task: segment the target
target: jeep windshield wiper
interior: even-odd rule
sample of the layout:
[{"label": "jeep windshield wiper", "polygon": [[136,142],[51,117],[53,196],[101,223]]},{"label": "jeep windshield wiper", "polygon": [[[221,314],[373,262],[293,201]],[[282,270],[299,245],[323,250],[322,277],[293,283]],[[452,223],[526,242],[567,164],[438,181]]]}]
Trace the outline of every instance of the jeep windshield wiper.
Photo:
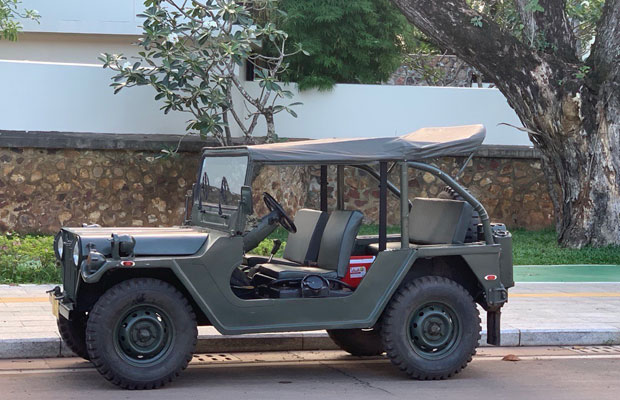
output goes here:
[{"label": "jeep windshield wiper", "polygon": [[207,201],[208,200],[209,190],[209,180],[208,176],[206,172],[204,172],[202,178],[199,182],[198,193],[198,202],[199,210],[202,210],[202,205],[203,201]]},{"label": "jeep windshield wiper", "polygon": [[220,216],[223,214],[222,207],[222,203],[224,202],[225,204],[226,200],[226,194],[225,196],[226,191],[230,191],[229,186],[227,180],[225,176],[223,176],[222,179],[220,187],[220,193],[218,205],[218,212]]}]

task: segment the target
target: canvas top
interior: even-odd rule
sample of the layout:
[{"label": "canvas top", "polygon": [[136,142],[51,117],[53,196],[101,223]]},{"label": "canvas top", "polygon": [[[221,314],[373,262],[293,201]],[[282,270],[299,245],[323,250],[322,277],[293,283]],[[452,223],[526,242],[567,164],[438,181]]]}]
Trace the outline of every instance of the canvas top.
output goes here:
[{"label": "canvas top", "polygon": [[324,139],[296,141],[268,144],[219,148],[204,148],[204,155],[222,155],[222,151],[247,153],[253,162],[272,164],[364,164],[380,161],[415,161],[429,158],[456,155],[468,155],[476,151],[485,138],[485,129],[483,125],[466,125],[464,126],[423,128],[402,136],[392,137]]}]

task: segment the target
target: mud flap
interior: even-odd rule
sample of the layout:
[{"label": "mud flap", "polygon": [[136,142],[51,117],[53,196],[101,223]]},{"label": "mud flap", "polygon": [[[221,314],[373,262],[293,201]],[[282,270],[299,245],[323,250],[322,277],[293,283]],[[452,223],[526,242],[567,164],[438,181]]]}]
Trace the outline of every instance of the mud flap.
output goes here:
[{"label": "mud flap", "polygon": [[487,311],[487,343],[491,345],[499,346],[501,343],[501,332],[500,328],[501,310],[499,309],[495,311]]}]

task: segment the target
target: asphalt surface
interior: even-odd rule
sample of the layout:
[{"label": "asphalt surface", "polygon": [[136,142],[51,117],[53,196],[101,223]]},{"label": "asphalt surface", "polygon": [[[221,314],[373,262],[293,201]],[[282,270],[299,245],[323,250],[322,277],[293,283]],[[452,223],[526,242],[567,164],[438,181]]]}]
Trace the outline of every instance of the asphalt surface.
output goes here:
[{"label": "asphalt surface", "polygon": [[[620,346],[603,347],[534,347],[481,349],[470,365],[461,373],[449,380],[424,382],[409,380],[385,358],[360,359],[335,351],[320,352],[248,353],[197,355],[187,370],[172,385],[153,391],[124,391],[108,383],[86,362],[75,359],[0,360],[0,399],[150,399],[296,399],[301,398],[324,399],[375,399],[390,398],[447,399],[563,399],[617,399],[620,391]],[[516,355],[521,361],[505,361],[501,359],[508,354]]]}]

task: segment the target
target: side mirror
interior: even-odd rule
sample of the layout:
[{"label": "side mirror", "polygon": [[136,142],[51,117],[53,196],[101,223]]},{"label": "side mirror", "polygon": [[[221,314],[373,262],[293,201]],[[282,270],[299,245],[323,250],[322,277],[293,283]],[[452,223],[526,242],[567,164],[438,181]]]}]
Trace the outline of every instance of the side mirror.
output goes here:
[{"label": "side mirror", "polygon": [[245,215],[249,215],[253,214],[253,206],[252,191],[250,186],[241,186],[241,193],[240,208]]}]

